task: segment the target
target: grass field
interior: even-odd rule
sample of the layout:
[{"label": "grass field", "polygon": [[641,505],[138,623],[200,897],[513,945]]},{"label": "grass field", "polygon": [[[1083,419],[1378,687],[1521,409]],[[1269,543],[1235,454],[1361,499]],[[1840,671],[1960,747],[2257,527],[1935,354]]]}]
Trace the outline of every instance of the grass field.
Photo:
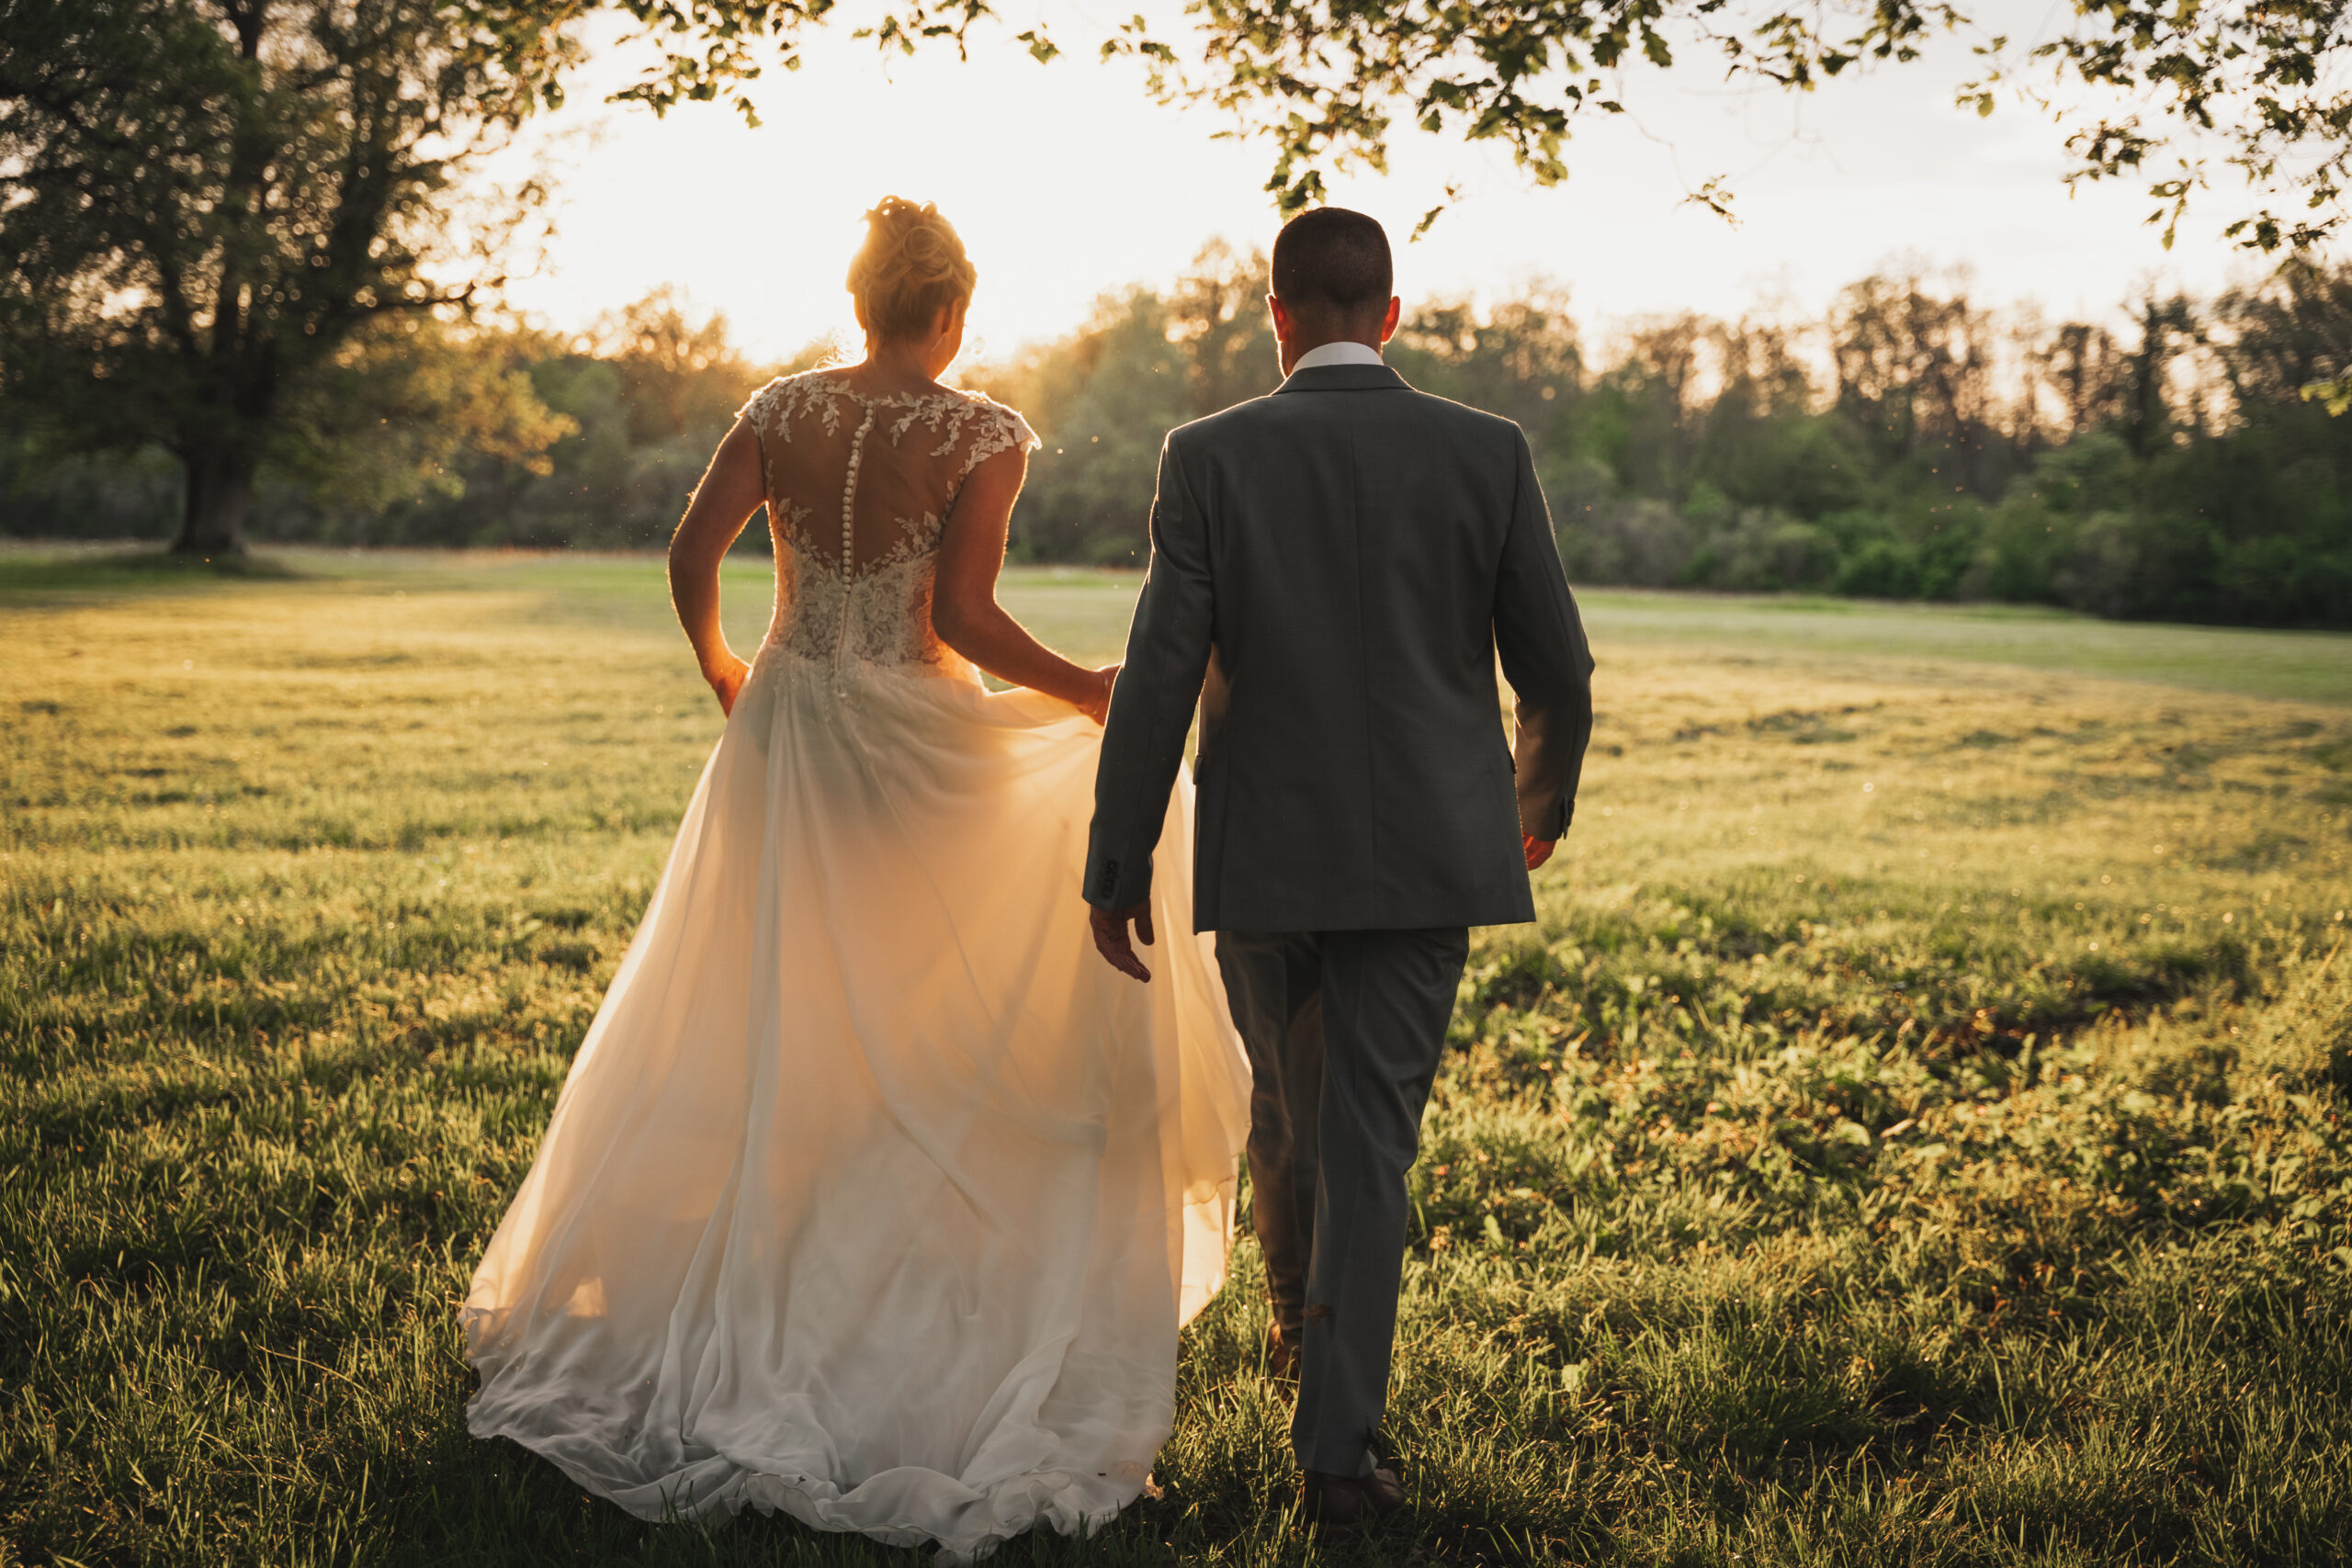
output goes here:
[{"label": "grass field", "polygon": [[[1295,1525],[1281,1392],[1259,1373],[1254,1260],[1187,1335],[1163,1491],[1091,1544],[1024,1539],[1003,1562],[2332,1563],[2352,1536],[2352,638],[2106,625],[2052,615],[1593,593],[1600,719],[1575,833],[1539,883],[1542,926],[1482,933],[1426,1133],[1391,1430],[1413,1461],[1408,1513],[1363,1546],[1326,1552]],[[718,727],[647,558],[286,556],[280,570],[228,581],[90,554],[8,551],[0,573],[0,1564],[919,1562],[757,1517],[715,1531],[639,1525],[514,1448],[472,1442],[453,1305],[533,1146]],[[1074,656],[1115,658],[1133,580],[1039,571],[1007,587],[1016,610]],[[729,622],[748,647],[764,614],[758,573],[729,575]]]}]

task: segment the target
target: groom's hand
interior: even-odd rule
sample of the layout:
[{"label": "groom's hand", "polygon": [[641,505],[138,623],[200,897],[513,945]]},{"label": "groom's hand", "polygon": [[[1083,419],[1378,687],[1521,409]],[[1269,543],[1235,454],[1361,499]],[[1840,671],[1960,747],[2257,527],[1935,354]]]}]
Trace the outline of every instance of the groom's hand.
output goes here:
[{"label": "groom's hand", "polygon": [[1122,910],[1108,910],[1090,906],[1090,919],[1095,945],[1106,962],[1117,970],[1139,981],[1148,982],[1151,974],[1139,959],[1131,944],[1128,927],[1131,920],[1143,943],[1148,947],[1155,940],[1148,903],[1141,903]]},{"label": "groom's hand", "polygon": [[1546,863],[1556,848],[1556,840],[1545,840],[1523,835],[1523,846],[1527,869],[1532,872]]}]

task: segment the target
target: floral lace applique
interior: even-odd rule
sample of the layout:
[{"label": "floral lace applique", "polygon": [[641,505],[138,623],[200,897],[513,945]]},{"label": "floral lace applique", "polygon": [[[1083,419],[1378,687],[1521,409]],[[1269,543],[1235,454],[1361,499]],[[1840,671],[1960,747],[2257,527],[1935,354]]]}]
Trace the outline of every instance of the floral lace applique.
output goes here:
[{"label": "floral lace applique", "polygon": [[828,564],[815,554],[813,540],[805,525],[813,513],[812,507],[797,504],[786,497],[773,497],[769,502],[772,536],[781,543],[795,564],[805,559],[820,570],[827,570]]},{"label": "floral lace applique", "polygon": [[[986,460],[1006,451],[1014,449],[1034,450],[1042,443],[1020,414],[1001,405],[990,404],[990,410],[997,416],[980,428],[963,459],[958,484]],[[936,455],[944,455],[949,448],[943,447]]]},{"label": "floral lace applique", "polygon": [[812,412],[820,417],[828,436],[838,434],[846,407],[857,400],[846,388],[821,376],[812,374],[775,379],[750,399],[740,412],[762,437],[789,443],[793,419]]}]

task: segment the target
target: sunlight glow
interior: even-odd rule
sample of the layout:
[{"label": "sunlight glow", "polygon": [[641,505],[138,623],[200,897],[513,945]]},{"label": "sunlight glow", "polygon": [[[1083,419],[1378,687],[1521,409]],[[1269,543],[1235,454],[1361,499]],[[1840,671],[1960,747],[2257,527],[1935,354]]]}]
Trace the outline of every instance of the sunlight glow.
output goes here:
[{"label": "sunlight glow", "polygon": [[[841,279],[865,209],[886,192],[937,201],[962,231],[982,271],[969,358],[986,358],[1080,324],[1098,294],[1168,280],[1215,236],[1246,249],[1273,233],[1263,148],[1227,139],[1213,114],[1150,104],[1132,69],[1070,55],[1041,67],[1001,28],[977,35],[967,64],[948,51],[886,61],[842,31],[813,38],[800,73],[775,73],[753,89],[764,125],[751,130],[727,107],[694,105],[664,119],[600,103],[632,70],[620,50],[602,48],[563,112],[537,133],[556,150],[559,234],[546,269],[514,287],[513,299],[553,325],[578,326],[667,282],[730,317],[737,338],[757,354],[781,356],[830,332],[853,336]],[[1951,89],[1976,66],[1962,43],[1944,39],[1917,66],[1827,85],[1805,97],[1721,82],[1704,59],[1628,86],[1629,116],[1580,120],[1566,186],[1538,190],[1498,152],[1399,131],[1389,175],[1342,175],[1334,199],[1381,216],[1399,241],[1453,181],[1464,194],[1422,243],[1399,249],[1399,286],[1409,303],[1442,296],[1497,297],[1541,278],[1564,284],[1588,331],[1630,316],[1690,309],[1725,315],[1776,302],[1815,310],[1839,287],[1876,266],[1966,267],[1986,301],[2036,299],[2052,316],[2104,316],[2147,281],[2207,291],[2255,267],[2217,235],[2238,193],[2220,187],[2168,255],[2143,222],[2149,202],[2127,181],[2066,192],[2057,130],[2015,103],[1984,119],[1951,104]],[[2042,16],[2040,0],[1998,0],[1984,20],[2030,37]],[[1737,227],[1684,198],[1718,175],[1735,191]],[[1069,6],[1041,6],[1061,38],[1091,37],[1091,24]]]}]

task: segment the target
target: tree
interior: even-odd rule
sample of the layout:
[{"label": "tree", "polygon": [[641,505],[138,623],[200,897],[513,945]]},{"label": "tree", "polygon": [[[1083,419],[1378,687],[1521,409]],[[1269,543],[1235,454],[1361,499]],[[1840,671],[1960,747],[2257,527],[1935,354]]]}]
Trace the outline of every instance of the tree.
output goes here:
[{"label": "tree", "polygon": [[1170,340],[1184,350],[1192,415],[1202,417],[1268,390],[1278,373],[1273,338],[1267,322],[1264,300],[1271,288],[1269,258],[1260,250],[1239,256],[1222,242],[1214,242],[1197,254],[1166,302]]},{"label": "tree", "polygon": [[2031,355],[2041,380],[2054,394],[2064,418],[2064,433],[2069,439],[2120,419],[2127,375],[2125,352],[2107,328],[2094,323],[2068,322],[2058,328]]},{"label": "tree", "polygon": [[[1220,341],[1176,330],[1166,303],[1150,290],[1139,288],[1099,300],[1091,321],[1058,342],[1028,345],[1012,363],[977,376],[979,388],[1023,411],[1043,439],[1012,522],[1012,547],[1023,558],[1135,565],[1148,547],[1143,529],[1150,509],[1157,453],[1166,431],[1196,416],[1194,351]],[[1197,296],[1211,286],[1196,276],[1182,290]],[[1266,380],[1276,379],[1268,353]]]},{"label": "tree", "polygon": [[723,432],[753,380],[756,371],[729,341],[728,319],[715,312],[694,321],[675,288],[662,286],[599,324],[591,335],[602,355],[620,368],[628,412],[628,434],[632,443],[646,444],[713,428]]},{"label": "tree", "polygon": [[2191,306],[2186,299],[2178,296],[2161,301],[2150,294],[2137,307],[2142,335],[2140,348],[2129,357],[2120,434],[2135,456],[2145,457],[2168,443],[2174,426],[2169,399],[2172,363],[2177,338],[2194,338],[2196,324]]},{"label": "tree", "polygon": [[1917,276],[1901,279],[1872,276],[1848,287],[1840,295],[1832,335],[1839,405],[1891,461],[1928,455],[1980,491],[1994,489],[1986,472],[1996,414],[1994,357],[2001,334],[1990,314],[1973,306],[1962,291],[1939,296]]},{"label": "tree", "polygon": [[317,507],[370,515],[428,495],[462,493],[458,465],[477,456],[543,479],[551,469],[548,448],[578,430],[577,421],[548,407],[537,392],[519,351],[523,338],[477,323],[464,331],[426,311],[380,313],[359,329],[332,355],[287,386],[277,403],[271,467]]},{"label": "tree", "polygon": [[349,367],[348,352],[394,317],[462,306],[498,284],[500,253],[533,207],[528,189],[468,208],[459,183],[540,98],[573,51],[560,33],[539,29],[539,9],[498,0],[461,9],[435,0],[0,0],[0,395],[69,442],[94,448],[165,445],[186,468],[181,550],[238,552],[257,472],[288,436],[288,405],[312,379]]}]

